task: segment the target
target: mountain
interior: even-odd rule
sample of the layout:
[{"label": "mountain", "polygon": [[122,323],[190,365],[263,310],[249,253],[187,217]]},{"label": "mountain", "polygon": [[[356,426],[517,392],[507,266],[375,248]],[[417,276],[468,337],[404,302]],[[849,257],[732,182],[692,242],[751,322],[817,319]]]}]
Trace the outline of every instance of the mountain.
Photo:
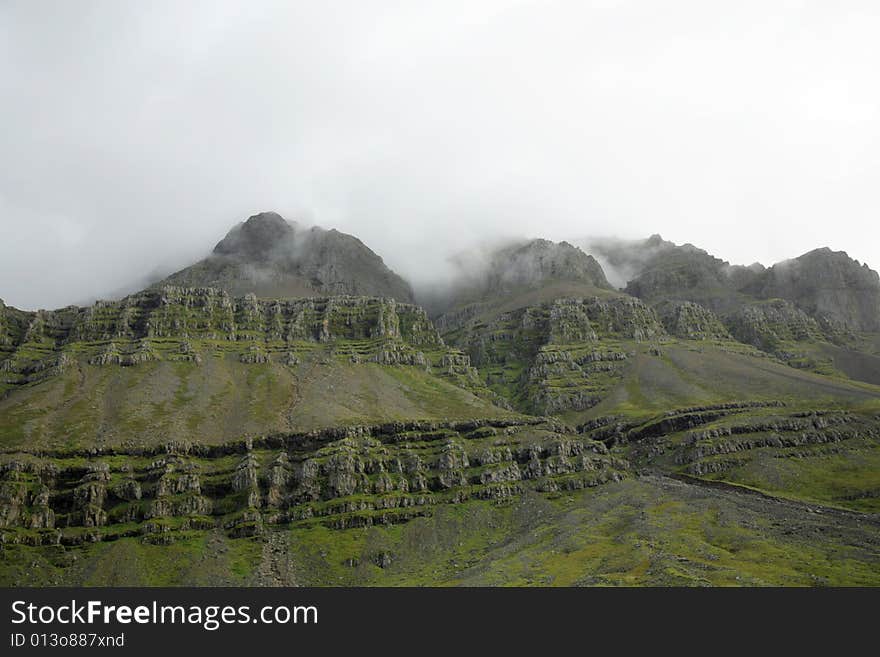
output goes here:
[{"label": "mountain", "polygon": [[880,585],[880,343],[874,323],[876,274],[842,255],[821,250],[772,268],[733,266],[692,245],[677,246],[658,237],[630,243],[609,240],[594,256],[569,243],[534,239],[461,255],[458,273],[427,309],[406,301],[409,288],[357,239],[332,231],[304,229],[268,212],[233,228],[209,257],[158,285],[118,300],[33,313],[0,306],[0,585],[464,585]]},{"label": "mountain", "polygon": [[224,290],[235,296],[253,293],[260,297],[283,298],[328,295],[381,296],[412,303],[413,295],[410,285],[387,267],[382,259],[356,238],[333,229],[327,230],[317,227],[305,228],[293,222],[288,222],[275,212],[264,212],[253,216],[233,228],[215,247],[209,257],[158,282],[154,287],[159,288],[168,285],[183,287],[211,287]]},{"label": "mountain", "polygon": [[852,259],[844,252],[836,252],[821,247],[797,258],[776,264],[754,280],[743,286],[743,290],[762,298],[783,298],[791,301],[815,318],[840,325],[853,331],[880,332],[880,274]]}]

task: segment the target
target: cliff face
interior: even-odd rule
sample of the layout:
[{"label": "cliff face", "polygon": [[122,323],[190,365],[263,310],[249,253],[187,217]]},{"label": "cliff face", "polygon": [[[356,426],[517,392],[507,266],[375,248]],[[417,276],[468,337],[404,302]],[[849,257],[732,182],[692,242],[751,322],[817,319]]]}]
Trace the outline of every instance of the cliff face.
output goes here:
[{"label": "cliff face", "polygon": [[0,301],[0,348],[4,347],[12,343],[12,338],[5,304],[1,298]]},{"label": "cliff face", "polygon": [[608,277],[615,287],[622,289],[633,279],[641,273],[656,258],[662,254],[677,247],[674,243],[663,239],[660,235],[656,234],[645,240],[628,240],[613,238],[593,238],[584,240],[580,242],[586,252],[595,255],[604,265]]},{"label": "cliff face", "polygon": [[[232,230],[209,259],[176,276],[229,283],[227,287],[161,285],[113,302],[30,313],[0,305],[0,584],[79,583],[110,570],[106,583],[184,583],[176,565],[186,563],[197,584],[262,583],[263,567],[276,574],[296,560],[289,583],[559,583],[559,572],[571,573],[570,583],[658,583],[682,582],[679,574],[692,567],[692,583],[742,583],[743,564],[760,563],[753,583],[767,584],[768,563],[778,559],[781,584],[791,584],[792,564],[802,564],[805,584],[816,583],[815,560],[838,564],[837,582],[862,584],[876,580],[880,388],[848,381],[819,358],[865,355],[827,342],[846,333],[845,316],[870,329],[875,273],[822,254],[792,278],[755,268],[735,268],[696,248],[649,239],[650,259],[621,254],[619,262],[641,267],[630,288],[648,301],[612,290],[596,260],[568,244],[537,240],[494,252],[454,309],[432,322],[422,308],[389,295],[346,295],[349,289],[386,289],[374,256],[357,241],[332,231],[303,231],[275,215],[263,215]],[[256,285],[301,285],[308,298],[259,298]],[[862,543],[841,542],[842,517]],[[768,545],[768,527],[778,527],[787,544]],[[496,555],[499,570],[486,581],[486,555]],[[203,576],[211,558],[222,580]],[[825,559],[815,541],[832,539]],[[612,577],[593,579],[604,566]],[[620,546],[636,551],[621,559]],[[425,578],[412,579],[417,563]]]},{"label": "cliff face", "polygon": [[625,292],[644,300],[654,307],[667,330],[676,337],[692,339],[735,340],[756,347],[797,368],[870,382],[877,381],[876,344],[872,335],[880,330],[880,275],[842,253],[821,248],[767,269],[758,263],[748,266],[735,266],[691,245],[676,245],[655,235],[644,241],[595,240],[585,247],[599,256],[615,281],[626,280]]},{"label": "cliff face", "polygon": [[31,320],[37,314],[19,310],[13,307],[6,306],[2,299],[0,299],[0,360],[4,360],[4,354],[8,354],[17,343],[20,342]]},{"label": "cliff face", "polygon": [[[337,529],[401,522],[431,513],[432,507],[475,499],[504,500],[531,490],[546,492],[572,491],[626,478],[627,461],[609,455],[604,444],[569,432],[552,422],[487,420],[452,423],[417,422],[338,428],[299,434],[280,434],[208,448],[174,441],[153,450],[115,451],[111,454],[58,453],[56,459],[20,454],[0,454],[0,544],[23,542],[39,545],[73,545],[136,535],[160,542],[176,530],[222,529],[232,537],[260,534],[266,525],[316,522]],[[31,532],[10,532],[6,529],[36,530]]]},{"label": "cliff face", "polygon": [[669,334],[681,338],[693,340],[720,340],[731,339],[730,334],[716,315],[706,308],[696,303],[685,301],[667,301],[659,304],[656,309],[661,322]]},{"label": "cliff face", "polygon": [[[330,342],[334,340],[399,339],[413,346],[437,347],[443,343],[421,307],[385,298],[344,296],[301,299],[269,300],[259,299],[253,294],[238,298],[216,288],[188,288],[165,286],[144,291],[119,301],[99,302],[86,308],[70,307],[55,311],[17,312],[27,328],[16,335],[9,331],[4,334],[6,347],[38,346],[45,349],[60,349],[72,343],[96,343],[111,340],[131,341],[159,338],[201,339],[232,341]],[[5,315],[0,311],[0,329]]]},{"label": "cliff face", "polygon": [[413,295],[409,285],[385,265],[382,259],[356,238],[338,231],[313,227],[308,229],[287,221],[275,213],[269,212],[256,215],[235,227],[218,243],[209,257],[168,277],[155,286],[173,285],[189,287],[216,287],[238,297],[252,292],[261,297],[300,297],[330,295],[383,296],[406,302],[412,301]]},{"label": "cliff face", "polygon": [[817,319],[837,323],[850,330],[875,332],[880,330],[880,275],[865,265],[861,265],[843,252],[834,252],[827,248],[814,250],[795,259],[774,265],[757,280],[745,287],[746,291],[763,298],[781,298],[789,300]]},{"label": "cliff face", "polygon": [[[308,353],[321,345],[348,354],[352,362],[430,366],[424,351],[445,355],[448,350],[422,308],[385,298],[353,297],[326,297],[284,300],[261,300],[252,295],[237,299],[215,288],[183,288],[170,286],[143,291],[117,302],[99,302],[87,308],[70,307],[55,311],[23,312],[0,308],[0,328],[18,323],[19,330],[6,330],[0,356],[1,384],[9,390],[58,375],[82,360],[93,366],[119,365],[128,366],[161,361],[201,363],[205,352],[235,353],[243,364],[281,362],[292,366],[300,361],[299,352]],[[467,362],[455,374],[469,374]]]},{"label": "cliff face", "polygon": [[15,342],[15,330],[13,313],[15,309],[8,309],[2,299],[0,299],[0,361],[3,357],[2,354],[8,350]]},{"label": "cliff face", "polygon": [[650,342],[666,336],[652,309],[639,300],[624,296],[605,297],[561,298],[487,316],[476,313],[472,316],[463,313],[456,318],[456,329],[446,335],[451,343],[466,352],[475,366],[484,373],[489,386],[514,401],[523,411],[542,414],[587,410],[599,403],[610,390],[621,381],[632,347],[637,343]]},{"label": "cliff face", "polygon": [[818,322],[788,301],[781,299],[777,299],[762,303],[757,303],[744,306],[727,318],[728,327],[735,338],[742,342],[753,345],[768,352],[776,352],[785,342],[821,341],[828,339]]}]

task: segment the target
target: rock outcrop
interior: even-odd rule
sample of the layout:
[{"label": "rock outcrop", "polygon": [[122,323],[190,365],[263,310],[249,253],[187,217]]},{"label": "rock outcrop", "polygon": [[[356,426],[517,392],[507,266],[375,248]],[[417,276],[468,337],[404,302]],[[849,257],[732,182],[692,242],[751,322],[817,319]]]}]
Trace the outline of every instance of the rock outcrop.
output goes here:
[{"label": "rock outcrop", "polygon": [[478,314],[473,316],[462,314],[462,325],[448,335],[454,345],[467,352],[473,365],[486,371],[488,386],[509,389],[508,398],[513,397],[522,410],[533,413],[546,414],[590,408],[599,402],[611,387],[620,381],[628,353],[619,346],[621,341],[637,344],[659,340],[667,335],[653,310],[640,300],[620,295],[606,297],[562,298],[501,313],[488,320]]},{"label": "rock outcrop", "polygon": [[697,301],[717,310],[726,307],[734,293],[728,274],[729,264],[691,245],[682,245],[661,251],[649,262],[637,277],[627,283],[626,292],[652,303],[668,299]]},{"label": "rock outcrop", "polygon": [[[289,524],[317,519],[333,529],[404,521],[426,513],[433,505],[460,502],[471,498],[502,500],[530,489],[542,491],[574,490],[625,478],[628,463],[610,455],[604,445],[549,422],[496,421],[345,427],[307,434],[278,435],[242,443],[187,450],[170,444],[160,455],[116,452],[111,463],[97,456],[85,459],[84,465],[57,465],[54,459],[25,453],[1,455],[0,473],[0,541],[9,542],[77,544],[85,540],[104,540],[135,533],[158,540],[179,529],[221,527],[234,537],[260,533],[267,524]],[[237,458],[230,469],[229,457]]]},{"label": "rock outcrop", "polygon": [[817,321],[788,301],[779,299],[766,302],[747,305],[728,316],[727,325],[733,336],[739,341],[753,345],[765,351],[778,352],[786,342],[795,342],[811,340],[818,341],[826,340],[826,336]]},{"label": "rock outcrop", "polygon": [[685,301],[667,301],[659,304],[656,308],[658,316],[667,332],[673,336],[690,340],[731,340],[730,334],[721,321],[713,312],[697,303]]},{"label": "rock outcrop", "polygon": [[747,267],[734,266],[691,245],[677,245],[654,236],[646,241],[594,241],[587,247],[618,272],[625,272],[627,292],[655,305],[673,301],[695,301],[722,316],[738,313],[741,308],[764,300],[781,299],[786,300],[818,322],[824,333],[880,331],[880,275],[842,252],[834,252],[827,248],[816,249],[794,259],[779,263],[768,269],[757,263]]},{"label": "rock outcrop", "polygon": [[[0,366],[7,384],[33,383],[73,366],[81,354],[89,365],[130,367],[161,360],[202,363],[204,344],[220,341],[240,346],[239,361],[244,364],[263,364],[276,360],[292,366],[300,361],[295,352],[299,344],[334,344],[341,341],[357,346],[351,361],[428,367],[425,350],[445,350],[445,344],[422,308],[385,298],[343,296],[280,300],[262,300],[251,294],[237,299],[216,288],[184,288],[169,286],[137,293],[118,301],[100,301],[87,308],[68,307],[60,310],[29,313],[15,311],[14,322],[27,324],[27,331],[6,330]],[[0,329],[13,323],[7,308],[0,309]]]}]

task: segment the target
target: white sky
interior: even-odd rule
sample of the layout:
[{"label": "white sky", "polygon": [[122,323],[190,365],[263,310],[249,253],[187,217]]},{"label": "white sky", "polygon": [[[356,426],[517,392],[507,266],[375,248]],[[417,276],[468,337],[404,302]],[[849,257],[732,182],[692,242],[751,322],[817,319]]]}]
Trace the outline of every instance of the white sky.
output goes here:
[{"label": "white sky", "polygon": [[19,307],[57,307],[130,286],[156,270],[188,264],[208,251],[232,224],[258,211],[271,209],[355,234],[416,284],[444,275],[446,255],[497,235],[579,239],[586,235],[649,236],[694,243],[733,263],[774,262],[826,245],[880,268],[880,2],[691,1],[511,2],[501,0],[205,2],[154,1],[56,2],[0,0],[0,297]]}]

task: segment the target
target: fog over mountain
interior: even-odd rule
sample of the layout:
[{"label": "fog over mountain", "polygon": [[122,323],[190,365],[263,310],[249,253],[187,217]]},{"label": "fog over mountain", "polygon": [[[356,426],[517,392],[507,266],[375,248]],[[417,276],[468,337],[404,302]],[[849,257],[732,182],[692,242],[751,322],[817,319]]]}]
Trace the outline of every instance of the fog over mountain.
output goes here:
[{"label": "fog over mountain", "polygon": [[875,68],[880,56],[880,7],[873,2],[810,3],[778,0],[728,3],[620,1],[268,2],[38,2],[7,0],[0,7],[0,295],[10,306],[51,308],[136,289],[202,259],[234,223],[270,209],[299,224],[334,228],[360,239],[418,291],[456,271],[447,259],[480,243],[533,238],[573,242],[596,236],[644,239],[656,233],[677,244],[691,243],[732,264],[771,264],[827,246],[877,268],[880,263],[877,185],[880,174],[880,87]]}]

